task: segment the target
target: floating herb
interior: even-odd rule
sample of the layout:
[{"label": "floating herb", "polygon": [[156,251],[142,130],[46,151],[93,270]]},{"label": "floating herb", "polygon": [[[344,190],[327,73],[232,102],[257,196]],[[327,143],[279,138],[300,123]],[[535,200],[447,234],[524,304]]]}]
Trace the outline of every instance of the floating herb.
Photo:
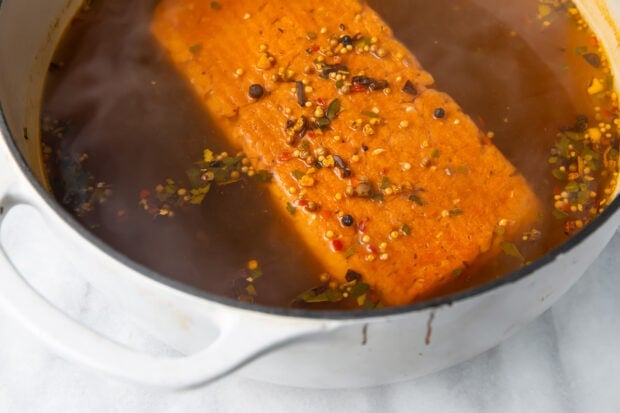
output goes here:
[{"label": "floating herb", "polygon": [[202,44],[195,44],[189,47],[189,49],[190,53],[195,54],[199,53],[202,49]]},{"label": "floating herb", "polygon": [[301,180],[305,175],[306,174],[302,171],[298,170],[294,170],[292,173],[293,177],[297,180]]},{"label": "floating herb", "polygon": [[273,174],[265,170],[258,170],[254,176],[254,178],[258,181],[264,183],[270,183],[273,177]]},{"label": "floating herb", "polygon": [[405,235],[410,236],[412,231],[410,226],[407,224],[403,224],[401,228],[401,230]]},{"label": "floating herb", "polygon": [[349,258],[356,254],[357,252],[355,248],[353,247],[349,247],[344,253],[345,258]]},{"label": "floating herb", "polygon": [[379,115],[376,113],[372,111],[363,110],[362,112],[361,110],[361,114],[368,117],[373,118],[379,118]]},{"label": "floating herb", "polygon": [[330,102],[326,114],[326,118],[330,121],[332,121],[337,118],[338,115],[341,109],[341,104],[339,99],[335,99]]},{"label": "floating herb", "polygon": [[291,203],[287,203],[286,208],[290,215],[295,215],[297,208]]},{"label": "floating herb", "polygon": [[390,187],[390,181],[388,177],[386,176],[384,177],[383,177],[381,182],[380,187],[383,191],[384,190]]},{"label": "floating herb", "polygon": [[140,195],[140,205],[149,213],[154,216],[162,215],[170,217],[174,216],[171,207],[182,207],[186,205],[201,205],[211,189],[213,185],[223,186],[232,184],[242,179],[243,173],[261,182],[271,182],[272,174],[264,169],[256,171],[248,165],[247,158],[240,156],[230,156],[225,153],[215,156],[213,152],[207,149],[203,151],[202,159],[191,168],[186,171],[187,185],[181,182],[178,183],[171,179],[167,179],[163,184],[157,185],[153,195],[148,191],[142,191]]},{"label": "floating herb", "polygon": [[504,253],[509,256],[517,258],[522,261],[525,261],[525,259],[519,250],[517,246],[513,243],[512,242],[502,241],[500,245]]}]

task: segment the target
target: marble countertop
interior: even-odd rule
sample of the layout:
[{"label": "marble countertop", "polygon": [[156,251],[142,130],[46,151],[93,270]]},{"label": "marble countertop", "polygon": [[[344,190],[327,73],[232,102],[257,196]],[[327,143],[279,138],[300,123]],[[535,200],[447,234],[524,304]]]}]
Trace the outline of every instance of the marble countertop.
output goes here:
[{"label": "marble countertop", "polygon": [[[0,412],[11,412],[313,412],[317,411],[392,412],[619,412],[620,405],[620,230],[575,287],[541,317],[498,347],[468,362],[424,378],[399,384],[360,390],[308,390],[282,387],[253,381],[234,375],[205,388],[184,392],[170,392],[118,381],[93,372],[59,358],[0,310]],[[173,354],[172,350],[139,329],[121,310],[110,305],[106,298],[63,265],[62,259],[44,253],[48,235],[36,230],[36,222],[15,219],[5,222],[1,240],[28,279],[53,302],[69,314],[102,333],[133,347],[161,354]]]}]

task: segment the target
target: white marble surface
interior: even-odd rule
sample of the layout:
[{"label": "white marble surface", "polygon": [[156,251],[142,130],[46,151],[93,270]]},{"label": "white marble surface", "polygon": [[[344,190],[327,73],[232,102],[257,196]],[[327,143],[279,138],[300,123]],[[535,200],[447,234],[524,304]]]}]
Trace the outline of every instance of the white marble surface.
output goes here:
[{"label": "white marble surface", "polygon": [[[207,388],[177,393],[121,382],[100,375],[57,357],[0,310],[0,412],[314,412],[318,411],[393,412],[620,412],[620,230],[600,257],[576,286],[549,311],[522,331],[498,347],[468,362],[428,377],[400,384],[361,390],[316,391],[281,387],[252,381],[236,376],[227,378]],[[104,296],[91,288],[57,255],[45,253],[50,236],[37,219],[17,214],[5,223],[2,233],[2,241],[29,280],[52,301],[71,315],[101,332],[133,347],[160,354],[171,354],[171,350],[141,330],[120,309],[111,307]]]}]

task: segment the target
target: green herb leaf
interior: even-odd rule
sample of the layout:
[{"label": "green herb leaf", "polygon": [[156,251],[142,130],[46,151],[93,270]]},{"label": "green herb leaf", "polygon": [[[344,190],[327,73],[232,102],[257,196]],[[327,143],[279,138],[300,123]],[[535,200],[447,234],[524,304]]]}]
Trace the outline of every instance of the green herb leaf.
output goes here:
[{"label": "green herb leaf", "polygon": [[310,150],[310,142],[307,140],[305,139],[301,141],[301,149],[306,152]]},{"label": "green herb leaf", "polygon": [[210,5],[212,10],[217,10],[221,9],[221,7],[220,3],[216,1],[212,1]]},{"label": "green herb leaf", "polygon": [[556,179],[564,181],[568,179],[568,174],[564,171],[558,168],[554,169],[553,168],[552,174]]},{"label": "green herb leaf", "polygon": [[339,99],[335,99],[333,100],[332,100],[328,107],[326,114],[327,119],[331,121],[335,119],[338,115],[341,109],[341,103]]},{"label": "green herb leaf", "polygon": [[288,202],[286,207],[288,212],[292,215],[294,215],[295,214],[297,209],[293,204],[289,203]]},{"label": "green herb leaf", "polygon": [[351,297],[356,298],[363,295],[367,294],[370,290],[370,288],[369,284],[362,282],[358,282],[351,288],[350,295]]},{"label": "green herb leaf", "polygon": [[387,189],[390,185],[390,181],[388,177],[386,176],[384,177],[383,177],[381,182],[380,187],[382,190]]},{"label": "green herb leaf", "polygon": [[254,176],[254,178],[260,182],[265,183],[270,183],[273,177],[273,174],[268,171],[264,170],[258,170]]},{"label": "green herb leaf", "polygon": [[249,283],[246,287],[246,292],[252,297],[257,297],[258,294],[257,293],[255,286],[251,283]]},{"label": "green herb leaf", "polygon": [[334,289],[328,289],[325,293],[325,295],[328,301],[334,303],[339,302],[343,300],[342,292],[340,290]]},{"label": "green herb leaf", "polygon": [[323,129],[327,128],[330,125],[331,121],[327,118],[319,118],[321,119],[317,119],[316,124],[318,128]]},{"label": "green herb leaf", "polygon": [[362,112],[361,110],[361,114],[368,117],[375,118],[379,118],[379,115],[376,113],[372,111],[363,110]]},{"label": "green herb leaf", "polygon": [[502,241],[500,245],[504,253],[510,256],[517,258],[522,261],[526,261],[525,260],[523,256],[515,244],[510,242],[504,241]]},{"label": "green herb leaf", "polygon": [[209,193],[211,186],[207,185],[202,187],[190,190],[191,197],[190,204],[195,205],[199,205],[203,203],[205,196]]},{"label": "green herb leaf", "polygon": [[263,276],[263,272],[262,269],[258,268],[255,269],[250,271],[250,275],[255,281]]},{"label": "green herb leaf", "polygon": [[410,226],[407,224],[403,224],[401,228],[401,230],[405,235],[410,236],[412,231]]},{"label": "green herb leaf", "polygon": [[452,271],[452,275],[457,276],[461,275],[463,271],[463,269],[461,268],[457,268]]},{"label": "green herb leaf", "polygon": [[306,174],[302,171],[298,170],[294,170],[292,173],[293,177],[297,180],[301,180],[305,175]]},{"label": "green herb leaf", "polygon": [[202,44],[195,44],[189,47],[189,49],[190,53],[195,54],[199,53],[202,49]]},{"label": "green herb leaf", "polygon": [[344,252],[345,258],[349,258],[354,255],[356,254],[356,249],[354,247],[350,247]]},{"label": "green herb leaf", "polygon": [[560,220],[567,219],[569,216],[569,214],[563,211],[556,209],[555,208],[552,212],[552,214],[556,219]]}]

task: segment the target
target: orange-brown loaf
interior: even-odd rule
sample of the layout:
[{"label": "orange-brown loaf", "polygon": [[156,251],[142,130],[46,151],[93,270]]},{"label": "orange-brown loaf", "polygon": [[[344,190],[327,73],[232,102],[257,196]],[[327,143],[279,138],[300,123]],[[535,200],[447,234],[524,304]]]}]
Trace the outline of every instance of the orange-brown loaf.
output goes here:
[{"label": "orange-brown loaf", "polygon": [[[307,0],[272,0],[261,2],[234,0],[207,1],[185,0],[162,0],[156,10],[151,30],[182,73],[187,78],[233,146],[242,148],[256,167],[273,171],[272,196],[331,275],[343,279],[350,268],[358,273],[381,294],[383,302],[392,306],[430,297],[450,284],[465,266],[475,262],[483,253],[498,250],[499,240],[513,238],[535,221],[539,203],[525,180],[450,97],[429,87],[434,81],[373,10],[355,0],[324,3]],[[299,133],[289,126],[303,115],[311,126],[336,98],[340,103],[340,110],[329,126]],[[339,80],[319,76],[328,72],[320,60],[325,63],[342,65]],[[305,96],[312,107],[300,106],[295,81],[304,81]],[[253,100],[247,91],[252,84],[264,85],[265,96]],[[353,78],[360,75],[376,80],[372,90]],[[352,215],[354,225],[342,226],[342,215]],[[361,182],[368,182],[373,191],[368,196]],[[351,50],[341,50],[353,42]]]}]

